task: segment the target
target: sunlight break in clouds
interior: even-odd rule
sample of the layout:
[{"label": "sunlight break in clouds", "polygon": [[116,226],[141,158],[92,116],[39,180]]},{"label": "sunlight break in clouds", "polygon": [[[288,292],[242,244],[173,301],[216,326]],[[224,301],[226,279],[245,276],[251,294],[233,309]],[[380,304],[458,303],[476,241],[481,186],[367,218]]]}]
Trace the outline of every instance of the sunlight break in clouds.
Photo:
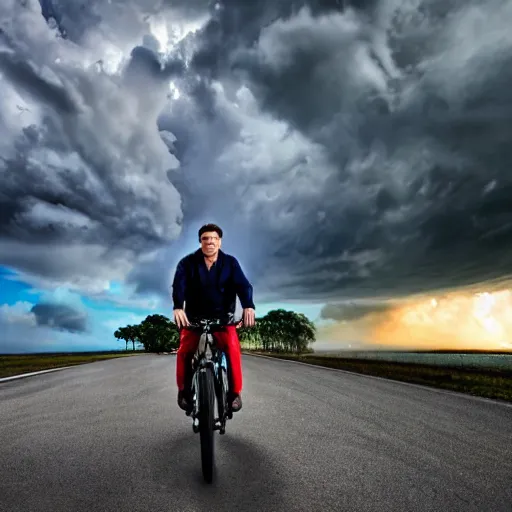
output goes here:
[{"label": "sunlight break in clouds", "polygon": [[490,293],[484,292],[467,295],[453,293],[441,298],[436,298],[397,309],[375,327],[373,338],[376,343],[419,348],[484,349],[491,350],[512,349],[512,294],[510,290]]},{"label": "sunlight break in clouds", "polygon": [[[418,350],[425,349],[444,349],[512,350],[512,292],[509,288],[497,291],[485,292],[469,292],[459,291],[428,297],[409,298],[402,301],[391,301],[387,304],[379,303],[367,306],[348,303],[324,308],[323,317],[335,320],[319,329],[319,339],[328,349],[357,347],[359,343],[366,347],[394,349]],[[347,320],[339,320],[345,316]]]}]

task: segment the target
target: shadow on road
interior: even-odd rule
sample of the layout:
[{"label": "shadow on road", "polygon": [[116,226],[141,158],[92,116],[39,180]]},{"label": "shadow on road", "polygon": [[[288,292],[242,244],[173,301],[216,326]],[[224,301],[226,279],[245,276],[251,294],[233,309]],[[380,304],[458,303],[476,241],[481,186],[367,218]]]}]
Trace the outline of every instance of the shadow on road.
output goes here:
[{"label": "shadow on road", "polygon": [[196,506],[206,510],[279,510],[283,499],[280,471],[263,448],[245,439],[227,434],[223,436],[216,435],[216,474],[213,484],[208,484],[204,482],[201,470],[200,443],[199,435],[191,432],[154,446],[152,461],[154,462],[153,475],[154,484],[162,491],[166,490],[180,501],[186,499],[191,507]]}]

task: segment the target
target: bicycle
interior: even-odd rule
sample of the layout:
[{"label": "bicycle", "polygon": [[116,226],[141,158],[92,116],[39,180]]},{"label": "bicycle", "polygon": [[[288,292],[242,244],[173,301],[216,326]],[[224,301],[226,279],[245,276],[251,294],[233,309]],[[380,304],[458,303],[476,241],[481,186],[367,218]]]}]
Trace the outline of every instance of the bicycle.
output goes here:
[{"label": "bicycle", "polygon": [[[231,405],[228,399],[229,390],[228,367],[225,353],[217,347],[213,333],[223,330],[227,325],[238,325],[240,322],[226,322],[219,319],[201,319],[190,323],[188,328],[201,333],[197,348],[192,359],[192,382],[191,386],[192,410],[187,412],[187,416],[192,416],[193,422],[193,431],[200,434],[202,468],[203,476],[206,482],[211,483],[213,479],[214,459],[214,432],[218,430],[221,436],[225,434],[227,420],[232,419]],[[215,402],[217,402],[217,409],[218,417],[215,419]]]}]

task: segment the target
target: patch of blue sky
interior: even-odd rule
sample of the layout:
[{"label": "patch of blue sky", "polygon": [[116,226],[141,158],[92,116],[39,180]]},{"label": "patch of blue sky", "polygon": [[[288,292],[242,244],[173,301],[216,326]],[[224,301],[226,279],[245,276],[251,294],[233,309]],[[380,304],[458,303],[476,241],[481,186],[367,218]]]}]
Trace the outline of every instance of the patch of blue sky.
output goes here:
[{"label": "patch of blue sky", "polygon": [[25,301],[33,303],[37,303],[40,296],[40,292],[28,284],[24,282],[19,278],[19,274],[5,266],[0,266],[0,304],[5,304],[12,305],[20,301]]}]

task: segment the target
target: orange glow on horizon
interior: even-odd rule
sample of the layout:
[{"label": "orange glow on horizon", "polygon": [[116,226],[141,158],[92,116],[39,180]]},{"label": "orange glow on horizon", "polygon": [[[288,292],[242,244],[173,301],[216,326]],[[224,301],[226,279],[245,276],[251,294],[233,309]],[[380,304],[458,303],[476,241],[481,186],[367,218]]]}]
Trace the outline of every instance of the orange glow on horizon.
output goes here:
[{"label": "orange glow on horizon", "polygon": [[512,290],[492,291],[494,292],[453,292],[438,296],[410,299],[403,305],[399,305],[384,312],[374,313],[358,320],[321,327],[318,331],[318,338],[335,342],[357,340],[372,348],[420,349],[477,350],[512,350]]}]

